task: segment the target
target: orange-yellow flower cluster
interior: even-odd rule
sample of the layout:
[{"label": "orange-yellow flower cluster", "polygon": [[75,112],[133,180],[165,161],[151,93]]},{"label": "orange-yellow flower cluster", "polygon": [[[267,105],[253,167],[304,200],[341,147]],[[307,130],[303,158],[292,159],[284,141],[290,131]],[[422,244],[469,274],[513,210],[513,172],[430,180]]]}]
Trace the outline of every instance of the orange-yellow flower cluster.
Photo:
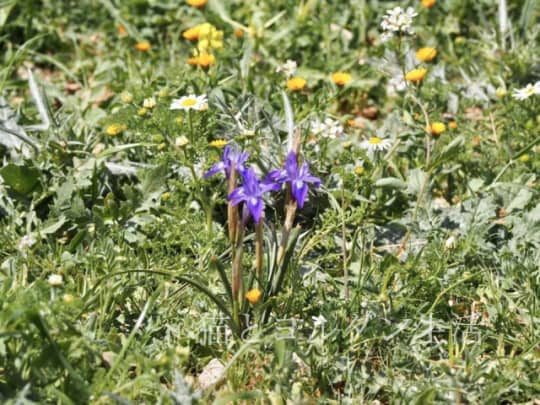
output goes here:
[{"label": "orange-yellow flower cluster", "polygon": [[207,68],[215,63],[215,55],[211,52],[215,49],[219,49],[223,48],[223,31],[217,29],[216,27],[209,23],[202,23],[183,32],[182,35],[185,39],[192,41],[197,41],[197,46],[193,53],[193,57],[188,59],[187,63],[194,66],[198,66],[203,68]]},{"label": "orange-yellow flower cluster", "polygon": [[194,66],[198,66],[205,69],[208,68],[215,63],[215,56],[212,54],[207,53],[203,53],[201,54],[195,55],[187,60],[187,64]]}]

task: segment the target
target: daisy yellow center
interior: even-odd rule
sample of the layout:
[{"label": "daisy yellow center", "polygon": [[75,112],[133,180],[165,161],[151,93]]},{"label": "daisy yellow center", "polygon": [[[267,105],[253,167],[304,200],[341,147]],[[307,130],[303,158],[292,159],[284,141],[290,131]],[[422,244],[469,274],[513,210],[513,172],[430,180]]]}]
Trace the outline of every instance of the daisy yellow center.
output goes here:
[{"label": "daisy yellow center", "polygon": [[196,99],[190,98],[189,98],[182,101],[182,106],[185,107],[190,107],[194,106],[197,102]]},{"label": "daisy yellow center", "polygon": [[377,137],[373,137],[369,139],[368,142],[369,143],[373,145],[377,145],[381,143],[382,143],[382,139],[381,139]]},{"label": "daisy yellow center", "polygon": [[533,87],[529,87],[531,88],[527,88],[525,91],[526,95],[529,96],[531,95],[535,92],[535,88]]}]

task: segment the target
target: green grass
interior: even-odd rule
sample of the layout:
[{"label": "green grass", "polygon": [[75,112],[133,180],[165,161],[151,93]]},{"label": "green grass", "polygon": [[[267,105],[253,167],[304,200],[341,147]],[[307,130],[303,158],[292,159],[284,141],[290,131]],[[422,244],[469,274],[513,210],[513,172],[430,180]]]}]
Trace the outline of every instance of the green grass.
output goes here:
[{"label": "green grass", "polygon": [[[428,10],[416,2],[277,0],[271,2],[215,1],[198,10],[182,1],[91,1],[13,0],[0,3],[0,91],[6,102],[0,115],[0,403],[124,404],[131,403],[297,404],[326,403],[535,403],[540,393],[540,198],[540,94],[521,101],[512,97],[512,91],[540,81],[539,35],[540,7],[533,1],[508,1],[509,32],[501,33],[495,2],[441,1]],[[206,179],[203,175],[223,154],[210,142],[223,139],[250,153],[248,164],[262,174],[283,166],[292,142],[298,135],[300,155],[323,185],[311,189],[304,208],[291,212],[292,197],[285,190],[266,195],[261,240],[251,218],[242,239],[230,240],[226,181],[222,174]],[[207,21],[223,32],[223,49],[212,50],[217,62],[207,70],[186,64],[198,43],[183,39],[183,31]],[[403,4],[415,7],[414,35],[382,43],[380,24],[387,9]],[[388,81],[419,65],[429,70],[420,85],[408,84],[403,92],[391,92]],[[171,101],[188,94],[208,95],[208,111],[171,111]],[[307,84],[303,91],[291,91],[276,67],[293,59]],[[313,132],[312,121],[329,117],[343,125],[345,134],[330,140]],[[214,358],[226,367],[223,377],[207,388],[199,379]],[[390,149],[371,154],[362,148],[362,140],[375,136],[390,140]],[[415,61],[414,52],[425,45],[437,48],[437,58],[428,64]],[[343,88],[331,83],[332,72],[349,71],[354,79]],[[437,137],[425,130],[429,122],[444,122],[447,130]],[[250,287],[262,290],[262,299],[253,305],[243,295]],[[244,284],[238,296],[233,295],[235,270]],[[134,46],[145,39],[152,47],[140,52]],[[258,242],[263,249],[262,266],[256,266]],[[157,105],[142,110],[145,100],[153,97]],[[45,117],[51,121],[47,129],[35,128]],[[121,130],[114,137],[107,133],[113,123]],[[29,67],[39,91],[28,83]],[[54,286],[54,275],[62,275],[62,283]]]}]

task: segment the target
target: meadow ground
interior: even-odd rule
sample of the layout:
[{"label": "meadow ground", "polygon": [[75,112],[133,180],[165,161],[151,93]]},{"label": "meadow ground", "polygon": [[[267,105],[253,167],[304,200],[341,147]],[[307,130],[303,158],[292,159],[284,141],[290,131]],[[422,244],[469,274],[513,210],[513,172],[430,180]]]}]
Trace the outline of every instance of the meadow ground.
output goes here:
[{"label": "meadow ground", "polygon": [[540,184],[540,3],[535,0],[294,1],[184,0],[8,0],[0,2],[0,295],[0,402],[7,404],[197,404],[432,404],[538,404],[540,400]]}]

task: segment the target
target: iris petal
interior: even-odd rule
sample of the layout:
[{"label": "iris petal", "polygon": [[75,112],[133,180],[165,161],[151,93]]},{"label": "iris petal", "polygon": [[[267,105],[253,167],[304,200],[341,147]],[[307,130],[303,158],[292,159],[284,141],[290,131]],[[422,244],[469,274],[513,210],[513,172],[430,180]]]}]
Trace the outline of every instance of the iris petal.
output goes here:
[{"label": "iris petal", "polygon": [[226,167],[224,163],[223,162],[219,162],[217,163],[216,163],[206,172],[204,176],[206,179],[215,174],[223,170],[226,170]]},{"label": "iris petal", "polygon": [[260,218],[261,218],[264,206],[264,202],[263,202],[262,198],[252,197],[247,199],[247,206],[256,223],[259,223]]}]

